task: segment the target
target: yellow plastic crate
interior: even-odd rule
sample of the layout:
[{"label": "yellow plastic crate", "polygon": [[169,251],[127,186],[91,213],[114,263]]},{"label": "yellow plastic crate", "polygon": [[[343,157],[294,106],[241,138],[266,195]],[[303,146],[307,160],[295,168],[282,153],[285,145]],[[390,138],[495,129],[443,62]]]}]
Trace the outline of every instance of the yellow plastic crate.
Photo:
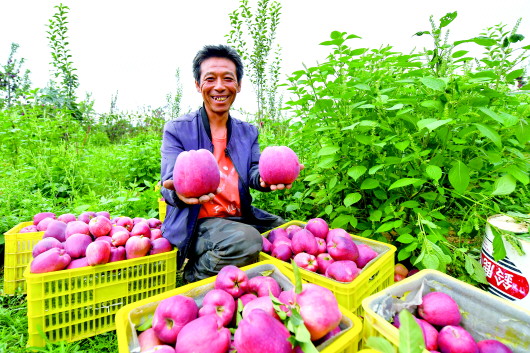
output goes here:
[{"label": "yellow plastic crate", "polygon": [[[358,244],[362,243],[367,245],[374,249],[379,255],[369,263],[353,281],[348,283],[339,282],[316,273],[304,269],[300,269],[301,274],[303,279],[308,282],[318,284],[331,290],[335,295],[339,304],[356,314],[363,317],[362,300],[365,298],[393,284],[394,282],[394,256],[397,248],[392,245],[369,239],[352,235],[354,242]],[[292,269],[292,264],[277,259],[267,253],[261,252],[259,258],[261,260],[268,260],[291,269]],[[304,227],[306,223],[299,221],[291,221],[277,228],[286,228],[292,225],[298,225]],[[267,236],[268,232],[261,234]]]},{"label": "yellow plastic crate", "polygon": [[163,222],[165,218],[167,211],[167,205],[165,202],[164,198],[159,198],[158,204],[159,206],[159,220]]},{"label": "yellow plastic crate", "polygon": [[[400,298],[406,294],[407,298],[415,298],[431,291],[441,291],[451,296],[459,305],[462,316],[461,326],[465,328],[477,341],[485,339],[497,339],[509,346],[514,353],[525,353],[530,352],[530,311],[510,302],[436,270],[423,270],[418,273],[399,282],[363,300],[362,305],[365,311],[363,337],[363,343],[370,337],[384,337],[396,347],[399,347],[399,330],[388,321],[393,314],[392,305],[396,302],[404,303]],[[413,299],[406,299],[405,302],[411,302]],[[411,311],[416,305],[412,304]]]},{"label": "yellow plastic crate", "polygon": [[[159,302],[165,299],[179,294],[189,296],[193,298],[200,303],[202,300],[202,295],[214,287],[215,277],[211,277],[206,279],[186,285],[164,293],[125,306],[118,311],[116,315],[116,327],[118,342],[119,353],[126,353],[137,351],[138,345],[137,337],[135,327],[140,324],[143,317],[153,314]],[[320,348],[323,353],[353,353],[358,352],[362,333],[362,321],[354,314],[342,307],[340,307],[343,314],[343,322],[348,322],[352,324],[348,329],[343,331],[340,335],[324,344]],[[276,264],[270,261],[263,261],[241,268],[248,274],[250,278],[264,271],[273,271],[271,276],[279,281],[280,284],[287,279],[291,286],[294,279],[292,271],[282,266],[276,266]]]},{"label": "yellow plastic crate", "polygon": [[28,334],[28,346],[44,346],[45,341],[39,332],[43,332],[50,342],[63,341],[71,342],[116,329],[115,314],[121,307],[166,291],[175,288],[176,278],[176,261],[177,249],[169,252],[95,266],[38,274],[31,274],[28,265],[24,273],[27,284]]},{"label": "yellow plastic crate", "polygon": [[26,284],[23,275],[25,269],[32,259],[32,251],[35,244],[42,239],[44,232],[40,232],[18,233],[23,228],[33,224],[32,220],[31,222],[23,222],[15,226],[4,234],[5,245],[4,262],[4,286],[3,293],[7,295],[22,294],[26,292]]}]

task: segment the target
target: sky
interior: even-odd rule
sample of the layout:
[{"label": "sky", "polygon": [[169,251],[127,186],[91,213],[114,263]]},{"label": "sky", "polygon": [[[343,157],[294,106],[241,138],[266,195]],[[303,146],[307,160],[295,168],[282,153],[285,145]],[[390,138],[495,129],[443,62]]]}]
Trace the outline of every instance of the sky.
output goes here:
[{"label": "sky", "polygon": [[[187,111],[199,107],[202,102],[200,94],[196,91],[191,70],[191,62],[196,52],[206,44],[226,44],[226,35],[231,30],[229,14],[240,6],[240,0],[213,1],[209,0],[182,1],[172,0],[66,0],[62,3],[70,8],[68,16],[68,35],[70,53],[79,78],[78,97],[83,98],[90,92],[97,113],[109,112],[112,97],[116,96],[117,108],[122,111],[137,112],[147,107],[156,108],[165,105],[167,93],[175,93],[177,85],[175,74],[179,68],[183,95],[182,110]],[[530,0],[399,0],[324,0],[279,0],[282,6],[277,42],[282,48],[281,82],[285,82],[288,75],[306,65],[311,66],[324,61],[330,49],[318,43],[328,40],[331,32],[336,30],[358,35],[361,39],[350,40],[350,46],[357,48],[378,48],[389,44],[402,53],[433,47],[429,36],[413,36],[417,31],[431,30],[429,19],[431,15],[436,22],[447,13],[457,11],[458,17],[449,25],[451,42],[477,36],[487,28],[502,23],[510,30],[520,17],[522,20],[518,32],[526,37],[524,44],[530,44]],[[51,56],[47,38],[47,25],[60,1],[40,0],[1,0],[0,33],[0,64],[6,64],[12,42],[20,45],[15,58],[25,58],[23,69],[29,69],[33,87],[45,87],[51,78]],[[250,81],[244,79],[235,106],[248,111],[255,111],[255,96]],[[256,8],[257,0],[248,0],[251,7]]]}]

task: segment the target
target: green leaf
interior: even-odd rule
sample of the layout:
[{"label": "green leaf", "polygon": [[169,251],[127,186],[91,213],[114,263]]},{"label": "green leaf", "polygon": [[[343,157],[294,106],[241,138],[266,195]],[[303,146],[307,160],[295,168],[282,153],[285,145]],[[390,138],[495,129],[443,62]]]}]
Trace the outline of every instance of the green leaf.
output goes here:
[{"label": "green leaf", "polygon": [[498,147],[502,147],[502,143],[501,138],[496,131],[489,127],[481,124],[476,123],[473,125],[475,125],[481,134],[482,135],[490,140]]},{"label": "green leaf", "polygon": [[457,17],[457,13],[456,11],[454,12],[448,13],[441,18],[440,21],[440,28],[446,27],[448,25]]},{"label": "green leaf", "polygon": [[500,113],[502,112],[497,113],[485,107],[478,107],[478,111],[479,110],[486,115],[498,122],[504,126],[509,127],[514,125],[518,122],[518,118],[506,113]]},{"label": "green leaf", "polygon": [[457,51],[452,54],[453,59],[454,58],[458,58],[463,56],[469,52],[470,51],[464,50],[459,50],[461,51]]},{"label": "green leaf", "polygon": [[422,353],[425,348],[425,345],[422,330],[421,328],[411,313],[407,310],[401,310],[399,314],[400,327],[399,330],[399,353]]},{"label": "green leaf", "polygon": [[295,262],[293,261],[295,260],[291,260],[292,270],[293,268],[293,273],[295,280],[295,293],[299,294],[300,293],[302,292],[302,278],[300,273],[299,268]]},{"label": "green leaf", "polygon": [[424,77],[420,78],[420,80],[425,86],[431,89],[438,91],[444,91],[446,87],[446,82],[443,80],[438,78],[432,77]]},{"label": "green leaf", "polygon": [[428,165],[426,168],[426,173],[428,176],[434,180],[438,181],[441,177],[442,176],[442,172],[441,168],[435,165]]},{"label": "green leaf", "polygon": [[502,237],[502,235],[496,227],[491,226],[491,229],[494,237],[493,240],[492,244],[493,248],[493,254],[494,260],[498,262],[506,257],[506,251]]},{"label": "green leaf", "polygon": [[377,188],[379,185],[379,181],[375,179],[370,178],[366,178],[362,183],[360,187],[362,190],[371,189]]},{"label": "green leaf", "polygon": [[405,244],[409,244],[415,241],[417,241],[417,238],[416,238],[410,234],[406,233],[401,235],[396,239],[397,242]]},{"label": "green leaf", "polygon": [[511,175],[518,181],[525,185],[529,184],[530,180],[528,174],[521,170],[518,166],[512,165],[511,165],[507,167],[502,170],[504,171]]},{"label": "green leaf", "polygon": [[396,353],[396,351],[392,343],[389,342],[386,338],[382,337],[369,336],[366,342],[368,347],[369,347],[381,353]]},{"label": "green leaf", "polygon": [[452,185],[455,190],[461,194],[464,194],[468,186],[470,181],[469,170],[467,166],[461,161],[457,161],[450,170],[448,175],[450,184]]},{"label": "green leaf", "polygon": [[389,191],[396,188],[403,187],[417,183],[420,183],[420,181],[422,185],[425,181],[421,179],[415,178],[402,178],[392,183],[388,189]]},{"label": "green leaf", "polygon": [[356,181],[357,181],[359,177],[363,175],[367,170],[368,169],[364,166],[354,166],[350,168],[349,168],[347,172],[348,175]]},{"label": "green leaf", "polygon": [[154,314],[151,314],[146,317],[148,318],[142,317],[143,321],[144,320],[140,325],[136,327],[136,330],[141,332],[146,330],[152,327],[153,315]]},{"label": "green leaf", "polygon": [[440,265],[440,261],[438,257],[434,254],[427,254],[427,252],[424,256],[423,260],[422,258],[422,263],[425,267],[425,268],[438,270]]},{"label": "green leaf", "polygon": [[333,155],[334,154],[341,149],[337,146],[326,146],[322,148],[318,153],[319,156],[329,155]]},{"label": "green leaf", "polygon": [[516,181],[514,177],[512,175],[506,174],[495,181],[493,188],[492,195],[496,196],[501,195],[508,195],[515,191],[516,185]]},{"label": "green leaf", "polygon": [[362,198],[361,194],[357,193],[349,193],[344,200],[344,203],[346,207],[348,207],[357,202]]},{"label": "green leaf", "polygon": [[463,40],[454,42],[454,46],[464,43],[471,42],[483,46],[492,46],[498,43],[495,39],[488,38],[490,37],[479,36],[479,37],[472,38],[467,40]]},{"label": "green leaf", "polygon": [[429,119],[424,119],[417,122],[418,130],[420,130],[424,128],[426,128],[430,131],[432,131],[441,126],[453,121],[453,119],[450,119],[440,120],[432,118],[427,118]]}]

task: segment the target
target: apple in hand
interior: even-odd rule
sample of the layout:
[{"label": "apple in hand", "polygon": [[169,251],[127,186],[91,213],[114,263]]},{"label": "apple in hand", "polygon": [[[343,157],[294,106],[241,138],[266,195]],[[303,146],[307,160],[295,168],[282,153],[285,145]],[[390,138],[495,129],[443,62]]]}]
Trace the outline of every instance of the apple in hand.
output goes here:
[{"label": "apple in hand", "polygon": [[248,286],[248,277],[246,273],[242,270],[236,266],[232,265],[227,265],[222,268],[217,275],[214,284],[214,289],[221,289],[229,293],[233,298],[237,298],[247,292]]},{"label": "apple in hand", "polygon": [[198,317],[199,308],[192,298],[182,295],[176,295],[160,301],[154,312],[152,326],[158,338],[163,342],[169,344],[175,344],[179,333],[184,326]]},{"label": "apple in hand", "polygon": [[137,258],[142,257],[147,255],[151,249],[152,244],[150,238],[142,235],[140,236],[131,236],[127,241],[125,245],[126,255],[127,259]]},{"label": "apple in hand", "polygon": [[202,306],[199,311],[198,315],[201,317],[207,315],[213,314],[219,317],[220,321],[223,326],[227,326],[231,321],[234,315],[236,308],[235,301],[231,294],[221,289],[213,289],[208,291],[204,297],[202,302]]},{"label": "apple in hand", "polygon": [[296,264],[301,268],[305,269],[312,272],[317,272],[318,266],[317,260],[315,256],[304,252],[303,252],[296,254],[293,259]]}]

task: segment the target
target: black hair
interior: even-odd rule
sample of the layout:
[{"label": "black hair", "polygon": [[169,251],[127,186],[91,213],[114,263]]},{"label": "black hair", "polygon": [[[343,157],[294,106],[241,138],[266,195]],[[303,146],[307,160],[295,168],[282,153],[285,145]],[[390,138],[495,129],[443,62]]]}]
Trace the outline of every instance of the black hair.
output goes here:
[{"label": "black hair", "polygon": [[235,49],[227,45],[206,45],[198,52],[193,60],[193,75],[196,82],[200,82],[200,67],[202,63],[206,60],[210,58],[225,58],[231,60],[235,64],[236,68],[236,74],[238,82],[240,84],[243,76],[243,64],[240,56]]}]

